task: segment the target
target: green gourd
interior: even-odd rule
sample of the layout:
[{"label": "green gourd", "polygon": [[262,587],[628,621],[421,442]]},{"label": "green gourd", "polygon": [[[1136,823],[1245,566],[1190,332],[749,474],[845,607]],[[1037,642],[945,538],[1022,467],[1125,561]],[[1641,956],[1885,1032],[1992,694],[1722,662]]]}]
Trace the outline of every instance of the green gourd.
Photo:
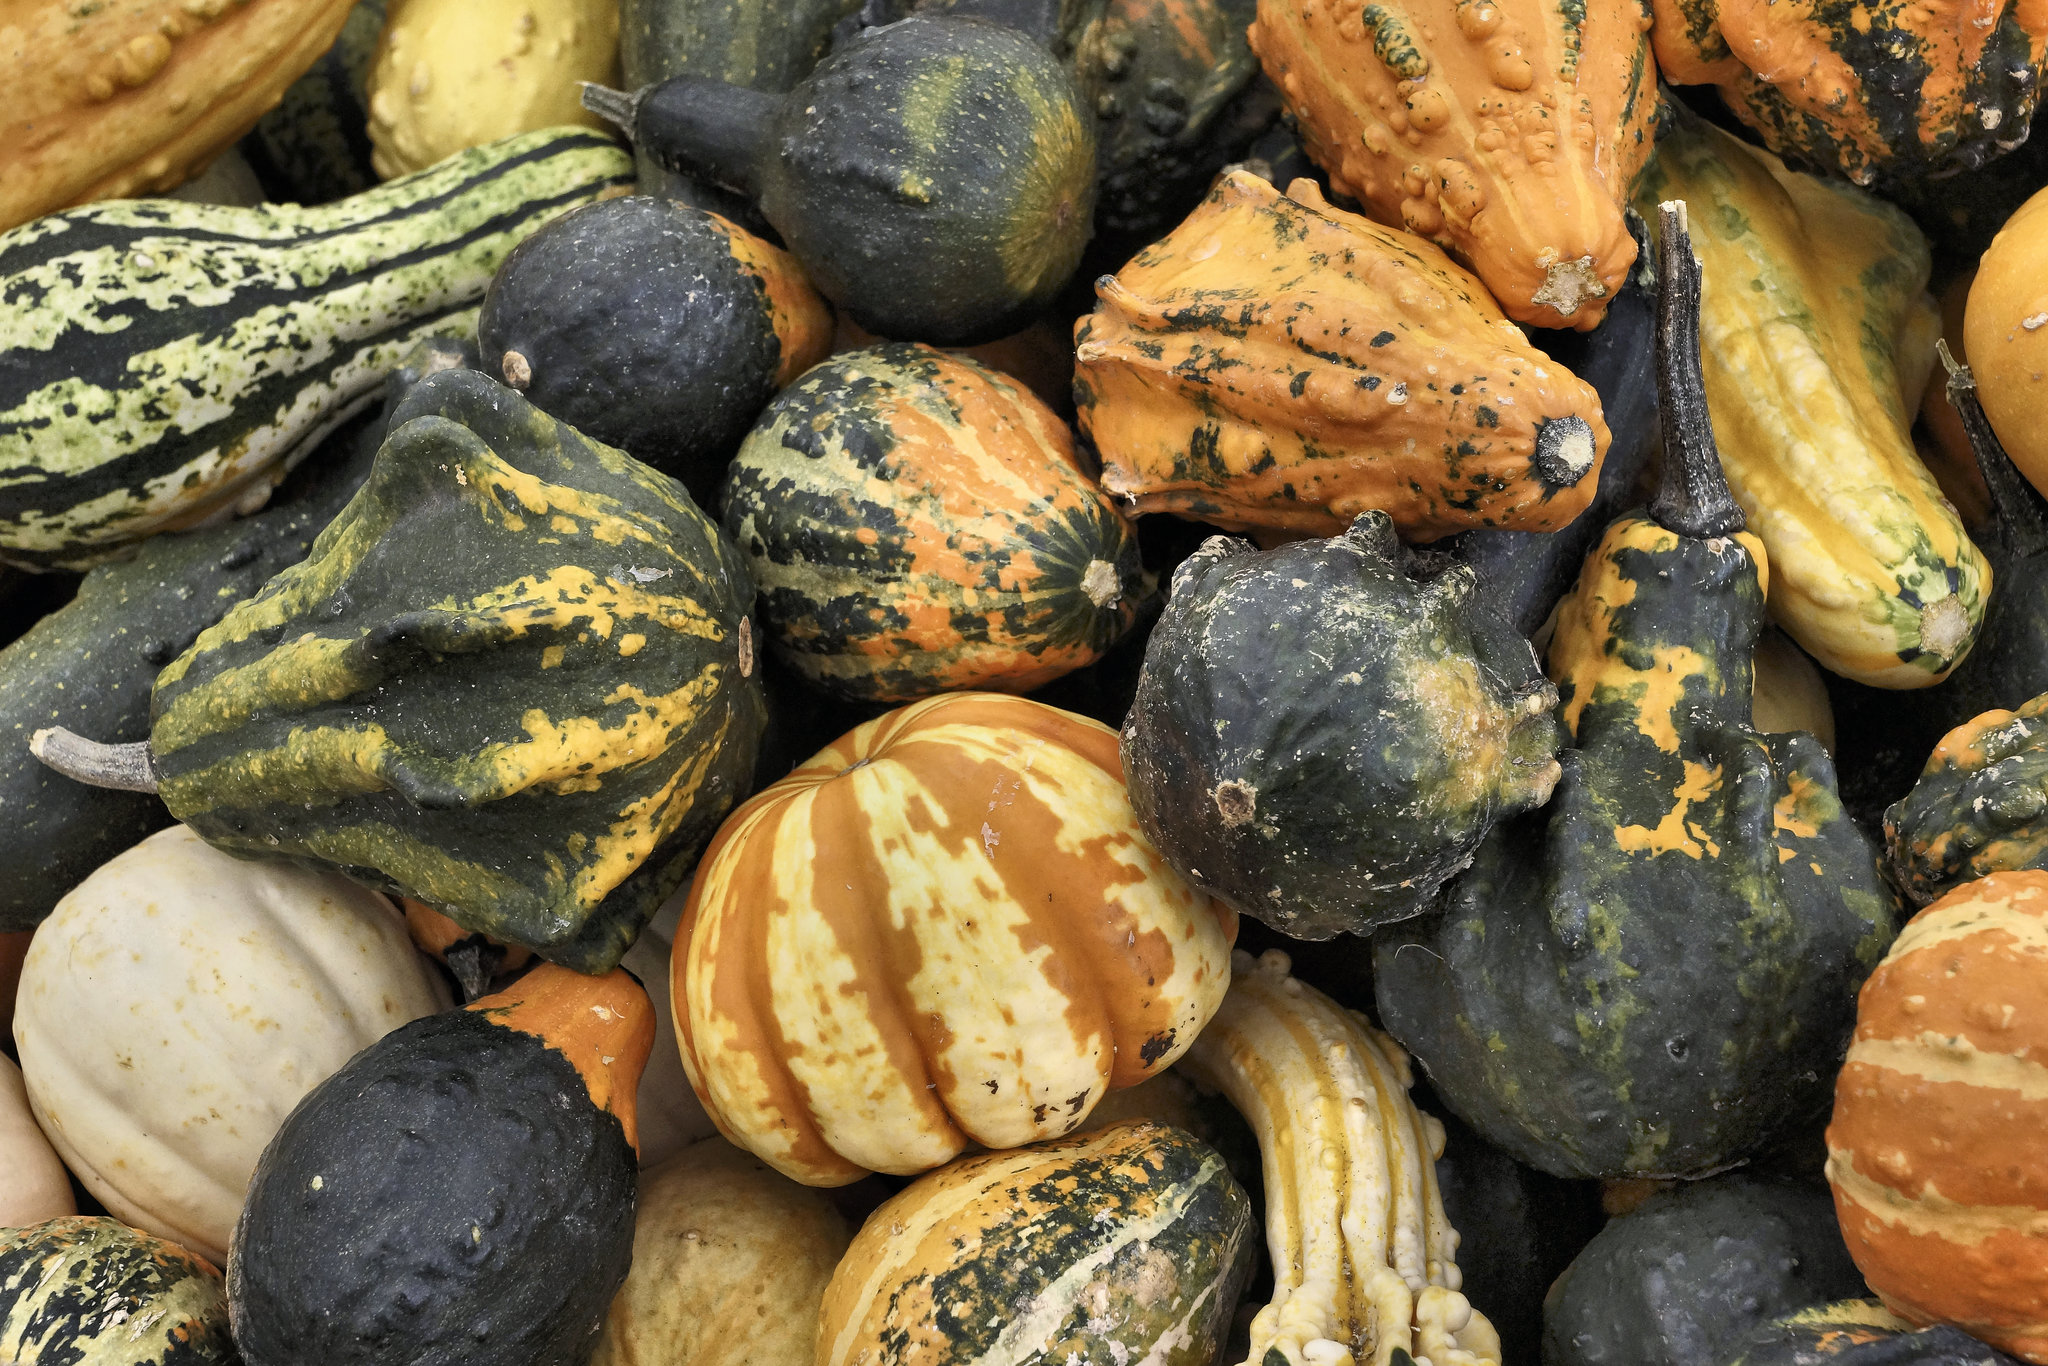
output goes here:
[{"label": "green gourd", "polygon": [[1922,907],[1965,883],[1995,873],[2048,867],[2048,692],[2011,711],[1994,709],[1944,735],[1910,792],[1886,811],[1884,821],[1888,872],[1911,906]]},{"label": "green gourd", "polygon": [[71,1362],[86,1366],[230,1366],[238,1361],[229,1331],[227,1304],[220,1273],[206,1260],[177,1245],[103,1216],[66,1216],[28,1227],[0,1230],[0,1359],[28,1366]]}]

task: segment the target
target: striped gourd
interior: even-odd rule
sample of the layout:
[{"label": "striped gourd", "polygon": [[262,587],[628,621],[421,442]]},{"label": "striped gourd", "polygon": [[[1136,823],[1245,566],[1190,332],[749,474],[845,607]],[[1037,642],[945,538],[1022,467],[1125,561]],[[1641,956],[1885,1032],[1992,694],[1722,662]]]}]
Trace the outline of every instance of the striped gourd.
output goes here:
[{"label": "striped gourd", "polygon": [[2048,867],[2048,693],[2012,711],[1992,710],[1947,733],[1936,747],[1909,793],[1884,813],[1888,872],[1912,905],[1925,905],[1966,882],[1995,873]]},{"label": "striped gourd", "polygon": [[109,202],[47,216],[0,235],[0,558],[23,565],[80,565],[156,531],[192,522],[251,493],[260,506],[265,470],[294,458],[374,395],[383,376],[414,343],[433,333],[473,328],[475,307],[503,257],[545,220],[631,179],[631,158],[613,142],[590,130],[553,130],[526,134],[463,153],[436,167],[331,205],[234,207],[157,200]]},{"label": "striped gourd", "polygon": [[1498,1366],[1502,1352],[1494,1327],[1464,1297],[1455,1257],[1459,1236],[1445,1216],[1433,1164],[1445,1149],[1443,1124],[1417,1111],[1407,1093],[1413,1079],[1407,1055],[1395,1041],[1295,977],[1286,953],[1271,949],[1256,959],[1235,953],[1231,990],[1181,1066],[1194,1079],[1225,1094],[1257,1132],[1262,1157],[1268,1248],[1274,1270],[1273,1300],[1252,1319],[1247,1366],[1387,1366],[1402,1352],[1441,1366]]},{"label": "striped gourd", "polygon": [[1918,332],[1930,259],[1923,237],[1903,214],[1854,188],[1790,171],[1774,157],[1687,117],[1661,143],[1636,200],[1646,217],[1661,199],[1687,200],[1704,278],[1700,336],[1707,397],[1728,483],[1770,556],[1772,617],[1824,667],[1860,682],[1886,688],[1925,688],[1943,679],[1971,648],[1991,588],[1991,570],[1914,451],[1899,373],[1919,369],[1920,359],[1902,354],[1896,338]]},{"label": "striped gourd", "polygon": [[88,1363],[92,1366],[225,1366],[238,1360],[230,1338],[228,1304],[219,1270],[184,1248],[106,1217],[73,1216],[0,1232],[0,1361],[36,1366],[46,1363]]},{"label": "striped gourd", "polygon": [[1250,1201],[1215,1150],[1176,1128],[1146,1120],[1129,1120],[1096,1131],[1009,1152],[964,1158],[919,1179],[871,1214],[827,1287],[819,1320],[817,1366],[1054,1366],[1058,1363],[1139,1363],[1143,1366],[1208,1366],[1216,1359],[1250,1265],[1253,1220]]},{"label": "striped gourd", "polygon": [[2048,1361],[2048,1173],[2041,1141],[2048,1092],[2048,871],[2001,872],[1956,889],[1910,921],[1861,992],[1855,1034],[1837,1081],[1833,1119],[1827,1131],[1827,1172],[1846,1244],[1871,1288],[1894,1311],[1915,1322],[1947,1322],[2029,1361]]},{"label": "striped gourd", "polygon": [[906,1175],[941,1166],[973,1143],[1006,1148],[1073,1132],[1107,1088],[1133,1085],[1163,1070],[1185,1051],[1224,993],[1236,918],[1182,881],[1140,834],[1126,797],[1115,732],[1093,721],[1006,694],[952,693],[899,709],[848,733],[742,807],[721,828],[694,879],[673,955],[672,984],[680,1048],[694,1088],[723,1133],[795,1179],[814,1185],[846,1185],[871,1169]]}]

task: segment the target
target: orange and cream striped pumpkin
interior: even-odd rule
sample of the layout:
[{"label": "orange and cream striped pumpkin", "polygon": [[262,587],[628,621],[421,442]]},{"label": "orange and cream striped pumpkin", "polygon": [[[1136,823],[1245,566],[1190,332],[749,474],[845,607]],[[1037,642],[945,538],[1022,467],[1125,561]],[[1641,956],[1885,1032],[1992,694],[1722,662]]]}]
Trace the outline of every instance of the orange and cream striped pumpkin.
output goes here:
[{"label": "orange and cream striped pumpkin", "polygon": [[1847,1246],[1870,1286],[1893,1312],[1920,1323],[1946,1322],[2028,1361],[2048,1363],[2048,1171],[2042,1134],[2048,1127],[2048,872],[1998,873],[1955,889],[1911,920],[1861,992],[1855,1036],[1837,1083],[1827,1170]]},{"label": "orange and cream striped pumpkin", "polygon": [[680,1050],[694,1088],[724,1135],[807,1185],[845,1185],[872,1170],[908,1175],[940,1166],[973,1144],[1005,1149],[1075,1131],[1107,1089],[1137,1084],[1170,1066],[1216,1010],[1228,985],[1235,916],[1177,876],[1139,831],[1126,796],[1116,733],[1094,721],[1007,694],[949,693],[901,708],[855,729],[743,805],[722,827],[701,864],[680,925],[671,978]]}]

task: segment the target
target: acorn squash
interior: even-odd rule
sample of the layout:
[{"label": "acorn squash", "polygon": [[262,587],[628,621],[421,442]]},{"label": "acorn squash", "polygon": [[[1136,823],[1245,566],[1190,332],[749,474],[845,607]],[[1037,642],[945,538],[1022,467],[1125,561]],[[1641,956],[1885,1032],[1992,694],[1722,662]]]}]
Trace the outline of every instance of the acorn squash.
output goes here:
[{"label": "acorn squash", "polygon": [[1949,732],[1931,754],[1922,773],[1906,796],[1886,811],[1887,870],[1910,904],[1921,907],[1969,882],[1996,873],[2048,867],[2048,693],[2011,710],[1992,710]]},{"label": "acorn squash", "polygon": [[77,1213],[67,1171],[35,1121],[19,1068],[8,1058],[0,1055],[0,1228],[22,1227]]},{"label": "acorn squash", "polygon": [[1297,939],[1327,939],[1341,932],[1361,933],[1429,910],[1446,880],[1465,866],[1495,821],[1544,804],[1558,778],[1556,695],[1528,644],[1490,609],[1472,569],[1405,554],[1385,513],[1366,513],[1340,538],[1297,542],[1259,554],[1246,542],[1215,536],[1176,569],[1168,605],[1152,633],[1120,745],[1133,808],[1147,837],[1191,883]]},{"label": "acorn squash", "polygon": [[1132,527],[1086,473],[1064,424],[1025,388],[971,360],[915,345],[893,344],[837,355],[782,391],[745,440],[720,493],[725,527],[761,590],[761,614],[775,655],[813,686],[849,701],[901,701],[957,689],[1029,690],[1096,659],[1132,626],[1150,592]]},{"label": "acorn squash", "polygon": [[0,1360],[30,1366],[238,1366],[220,1273],[209,1263],[181,1247],[105,1217],[64,1217],[25,1227],[0,1229]]},{"label": "acorn squash", "polygon": [[1916,1330],[1913,1324],[1890,1313],[1877,1301],[1856,1299],[1800,1310],[1761,1327],[1747,1337],[1726,1366],[1877,1366],[2018,1366],[2017,1361],[1947,1324]]},{"label": "acorn squash", "polygon": [[1681,205],[1663,209],[1658,357],[1666,459],[1663,486],[1649,510],[1612,523],[1560,613],[1548,660],[1575,743],[1549,807],[1498,827],[1450,889],[1440,919],[1383,931],[1374,941],[1375,994],[1384,1026],[1422,1061],[1445,1105],[1517,1159],[1563,1177],[1701,1176],[1742,1160],[1826,1106],[1826,1079],[1851,1024],[1854,989],[1893,933],[1893,903],[1870,844],[1840,809],[1831,761],[1810,735],[1758,735],[1752,727],[1751,653],[1763,620],[1765,554],[1721,480],[1697,364],[1698,265],[1687,244]]},{"label": "acorn squash", "polygon": [[1074,1131],[1107,1088],[1133,1085],[1165,1069],[1187,1049],[1225,991],[1235,916],[1182,881],[1141,835],[1126,798],[1114,731],[1024,698],[951,692],[891,712],[848,733],[733,813],[703,857],[678,932],[671,985],[684,1066],[721,1133],[806,1185],[845,1185],[873,1170],[908,1175],[945,1164],[972,1143],[1002,1149]]},{"label": "acorn squash", "polygon": [[1495,308],[1481,284],[1429,244],[1330,206],[1310,180],[1296,180],[1284,195],[1246,171],[1230,171],[1191,216],[1114,276],[1097,281],[1097,309],[1075,327],[1078,424],[1102,456],[1104,488],[1134,512],[1167,511],[1220,526],[1334,535],[1364,510],[1385,510],[1405,534],[1425,539],[1474,526],[1550,530],[1568,524],[1591,501],[1609,438],[1595,391],[1538,352]]}]

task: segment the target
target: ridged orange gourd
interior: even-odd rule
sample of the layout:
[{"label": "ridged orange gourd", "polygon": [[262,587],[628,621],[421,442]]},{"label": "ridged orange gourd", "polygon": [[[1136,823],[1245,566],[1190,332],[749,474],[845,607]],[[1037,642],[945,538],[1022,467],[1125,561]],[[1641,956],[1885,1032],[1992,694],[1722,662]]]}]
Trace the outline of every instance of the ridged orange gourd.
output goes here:
[{"label": "ridged orange gourd", "polygon": [[1856,1030],[1836,1087],[1835,1110],[1827,1134],[1827,1172],[1847,1246],[1870,1286],[1891,1310],[1918,1323],[1945,1322],[2031,1362],[2048,1362],[2048,1163],[2043,1163],[2042,1133],[2048,1126],[2048,872],[2004,872],[1964,885],[1929,906],[1908,923],[1860,994]]},{"label": "ridged orange gourd", "polygon": [[1249,172],[1232,171],[1174,231],[1097,285],[1098,306],[1076,326],[1075,398],[1079,425],[1102,458],[1102,487],[1132,513],[1169,512],[1233,529],[1265,528],[1321,536],[1339,535],[1363,511],[1384,510],[1407,538],[1424,540],[1479,526],[1545,532],[1569,524],[1591,501],[1609,441],[1597,391],[1539,352],[1495,306],[1480,283],[1430,243],[1331,206],[1308,178],[1293,181],[1285,195]]},{"label": "ridged orange gourd", "polygon": [[0,13],[0,221],[1,231],[60,208],[94,200],[161,193],[195,174],[249,130],[336,39],[354,0],[9,0]]},{"label": "ridged orange gourd", "polygon": [[846,1185],[873,1170],[906,1175],[941,1166],[973,1143],[1005,1149],[1075,1131],[1104,1092],[1157,1076],[1188,1048],[1227,990],[1235,915],[1182,880],[1140,833],[1126,796],[1115,731],[1029,699],[989,693],[948,693],[893,711],[850,732],[733,813],[706,852],[687,900],[671,965],[674,1012],[685,1071],[720,1132],[796,1180],[816,1186]]},{"label": "ridged orange gourd", "polygon": [[1637,254],[1623,217],[1634,182],[1652,149],[1658,99],[1649,51],[1649,0],[1604,0],[1561,5],[1534,0],[1260,0],[1249,40],[1297,121],[1305,147],[1339,192],[1361,201],[1374,217],[1431,239],[1472,268],[1511,318],[1531,325],[1587,330],[1597,325]]}]

